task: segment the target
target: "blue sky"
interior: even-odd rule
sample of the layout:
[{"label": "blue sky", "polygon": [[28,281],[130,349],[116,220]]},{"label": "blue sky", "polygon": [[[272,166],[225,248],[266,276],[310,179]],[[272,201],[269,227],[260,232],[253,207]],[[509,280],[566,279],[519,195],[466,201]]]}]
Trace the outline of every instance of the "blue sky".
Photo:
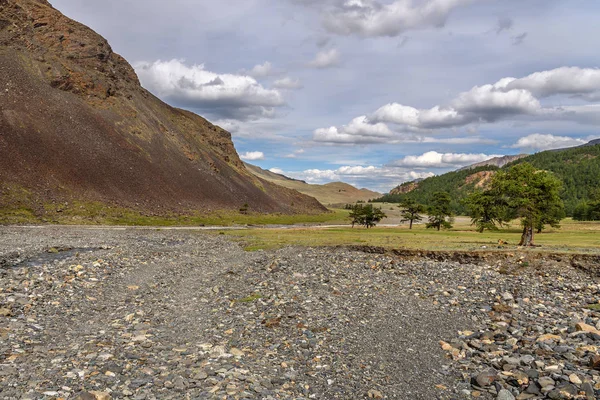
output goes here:
[{"label": "blue sky", "polygon": [[167,103],[192,110],[231,132],[238,152],[250,163],[316,184],[339,180],[385,193],[402,182],[451,170],[498,155],[525,153],[576,145],[600,136],[600,61],[596,49],[600,48],[600,3],[596,0],[174,0],[107,0],[100,2],[53,0],[53,6],[103,35],[135,68],[143,85]]}]

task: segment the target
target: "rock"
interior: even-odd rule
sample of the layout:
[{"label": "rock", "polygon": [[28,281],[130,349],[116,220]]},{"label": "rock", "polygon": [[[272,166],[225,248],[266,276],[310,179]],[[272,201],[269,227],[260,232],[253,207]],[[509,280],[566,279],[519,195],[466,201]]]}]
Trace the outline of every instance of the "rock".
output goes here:
[{"label": "rock", "polygon": [[594,355],[590,358],[589,365],[590,367],[596,370],[600,370],[600,355]]},{"label": "rock", "polygon": [[383,394],[379,391],[374,389],[372,389],[367,392],[368,398],[379,399],[383,399]]},{"label": "rock", "polygon": [[536,341],[539,342],[540,342],[559,341],[561,338],[560,336],[552,334],[546,334],[539,336]]},{"label": "rock", "polygon": [[598,330],[593,326],[587,324],[583,322],[580,322],[576,324],[576,330],[579,331],[588,332],[593,333],[600,334],[600,331]]},{"label": "rock", "polygon": [[508,292],[506,292],[502,295],[502,299],[507,302],[515,300],[512,294]]},{"label": "rock", "polygon": [[[97,399],[95,395],[91,393],[87,392],[81,392],[83,393],[79,393],[74,399],[75,400],[95,400]],[[59,393],[55,394],[58,395],[58,394]]]},{"label": "rock", "polygon": [[516,400],[513,394],[509,391],[505,389],[503,389],[498,392],[498,394],[496,400]]},{"label": "rock", "polygon": [[569,374],[569,381],[574,384],[577,385],[581,385],[582,383],[581,379],[575,374],[571,374],[570,376]]},{"label": "rock", "polygon": [[490,369],[482,372],[476,376],[475,380],[478,386],[482,387],[486,387],[491,385],[491,384],[495,382],[497,376],[497,372],[494,370]]},{"label": "rock", "polygon": [[95,398],[97,400],[111,400],[111,396],[108,393],[104,392],[95,391],[91,391],[90,394],[92,394]]},{"label": "rock", "polygon": [[12,314],[11,310],[7,308],[0,308],[0,316],[7,317],[11,316]]},{"label": "rock", "polygon": [[231,348],[229,352],[231,354],[236,357],[241,357],[245,355],[245,354],[242,350],[235,348]]},{"label": "rock", "polygon": [[543,378],[539,378],[538,382],[539,384],[542,389],[546,387],[553,386],[555,385],[555,381],[551,378],[547,377],[541,377]]}]

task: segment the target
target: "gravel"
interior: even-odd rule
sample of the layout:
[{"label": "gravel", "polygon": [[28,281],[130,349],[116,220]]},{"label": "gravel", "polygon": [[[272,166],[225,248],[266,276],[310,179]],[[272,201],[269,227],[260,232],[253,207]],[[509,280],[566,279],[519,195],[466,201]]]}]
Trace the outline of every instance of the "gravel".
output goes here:
[{"label": "gravel", "polygon": [[340,248],[286,248],[275,251],[244,252],[240,245],[221,235],[182,230],[57,227],[31,228],[0,227],[0,399],[309,399],[383,398],[388,399],[513,399],[570,398],[593,399],[600,393],[600,341],[600,314],[595,310],[600,292],[599,280],[588,272],[567,266],[477,265],[443,261],[409,260],[393,255],[367,253]]}]

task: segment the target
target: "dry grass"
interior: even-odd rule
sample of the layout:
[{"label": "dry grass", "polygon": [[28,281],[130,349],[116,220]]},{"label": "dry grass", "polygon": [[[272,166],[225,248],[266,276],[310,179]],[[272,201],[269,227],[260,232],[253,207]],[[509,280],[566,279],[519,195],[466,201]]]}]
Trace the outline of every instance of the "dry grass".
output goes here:
[{"label": "dry grass", "polygon": [[[309,228],[261,229],[242,231],[232,231],[227,233],[244,242],[248,250],[275,248],[288,245],[312,246],[361,245],[400,249],[431,250],[450,250],[473,251],[484,249],[491,250],[505,250],[516,249],[520,238],[521,231],[517,221],[508,228],[495,232],[478,233],[470,225],[468,217],[457,218],[453,229],[445,231],[428,230],[422,224],[414,226],[410,231],[406,225],[391,227],[378,227],[371,229],[345,227],[325,228],[313,227]],[[551,228],[535,237],[536,244],[540,246],[531,250],[548,252],[600,253],[600,223],[592,223],[576,222],[569,219],[563,221],[562,229]],[[499,240],[507,244],[499,245]]]}]

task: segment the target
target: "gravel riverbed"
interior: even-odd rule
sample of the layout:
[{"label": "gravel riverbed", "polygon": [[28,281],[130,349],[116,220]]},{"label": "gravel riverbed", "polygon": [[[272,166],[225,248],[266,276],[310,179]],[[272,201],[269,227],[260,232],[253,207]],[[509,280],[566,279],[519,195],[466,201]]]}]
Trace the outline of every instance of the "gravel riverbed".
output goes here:
[{"label": "gravel riverbed", "polygon": [[241,245],[221,235],[182,230],[46,227],[39,228],[1,227],[0,232],[0,399],[350,399],[369,398],[400,399],[595,399],[600,393],[600,306],[600,282],[594,273],[562,265],[462,264],[448,261],[410,260],[387,254],[372,254],[340,248],[286,248],[274,251],[243,252]]}]

